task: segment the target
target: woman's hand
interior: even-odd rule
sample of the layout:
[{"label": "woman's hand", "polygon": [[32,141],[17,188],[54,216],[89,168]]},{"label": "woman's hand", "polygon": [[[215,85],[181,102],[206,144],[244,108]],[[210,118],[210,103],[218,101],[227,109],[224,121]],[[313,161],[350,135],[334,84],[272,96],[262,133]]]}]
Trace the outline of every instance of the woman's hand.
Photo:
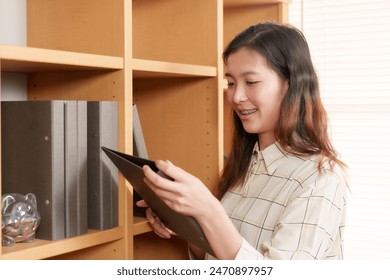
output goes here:
[{"label": "woman's hand", "polygon": [[209,190],[199,179],[168,161],[157,160],[156,163],[157,168],[166,175],[174,180],[169,180],[155,173],[149,166],[144,166],[145,182],[167,205],[175,211],[188,216],[191,216],[199,220],[206,215],[210,215],[210,210],[209,206],[219,202],[218,201]]},{"label": "woman's hand", "polygon": [[[206,186],[197,178],[178,167],[174,165],[169,161],[159,160],[155,162],[158,169],[173,180],[162,177],[155,172],[148,166],[144,166],[145,182],[171,209],[184,215],[191,216],[197,220],[202,228],[213,250],[216,255],[217,259],[234,259],[241,246],[243,239],[227,215],[223,207]],[[167,236],[167,229],[153,217],[148,218],[155,221],[153,227],[160,236]],[[201,258],[205,255],[197,248],[191,247],[196,255]]]},{"label": "woman's hand", "polygon": [[155,214],[148,206],[144,200],[136,201],[136,205],[139,207],[147,207],[146,212],[146,217],[148,221],[157,235],[163,238],[169,239],[171,236],[176,235],[174,232],[167,228],[165,226],[161,221]]}]

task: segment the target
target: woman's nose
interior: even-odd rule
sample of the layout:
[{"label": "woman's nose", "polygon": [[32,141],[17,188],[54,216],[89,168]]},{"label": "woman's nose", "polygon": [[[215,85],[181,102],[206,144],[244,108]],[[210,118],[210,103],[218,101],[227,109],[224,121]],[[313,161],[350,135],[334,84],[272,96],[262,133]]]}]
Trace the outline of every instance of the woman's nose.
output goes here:
[{"label": "woman's nose", "polygon": [[233,103],[238,104],[244,101],[246,101],[247,98],[245,90],[242,86],[237,85],[234,90],[233,97],[232,99]]}]

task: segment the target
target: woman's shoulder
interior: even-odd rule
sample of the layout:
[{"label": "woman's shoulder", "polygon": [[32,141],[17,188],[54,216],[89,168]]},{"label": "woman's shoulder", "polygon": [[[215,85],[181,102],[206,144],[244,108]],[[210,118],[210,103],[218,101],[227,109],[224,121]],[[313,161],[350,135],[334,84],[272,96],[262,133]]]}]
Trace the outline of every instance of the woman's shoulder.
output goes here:
[{"label": "woman's shoulder", "polygon": [[282,148],[282,146],[276,143],[265,151],[263,153],[264,159],[266,163],[268,172],[274,176],[285,178],[295,181],[299,184],[309,184],[317,180],[327,178],[342,182],[347,184],[347,174],[346,169],[339,165],[337,162],[331,161],[326,157],[322,157],[317,154],[306,156],[301,156],[288,152]]},{"label": "woman's shoulder", "polygon": [[310,184],[310,182],[327,179],[328,180],[338,181],[344,184],[348,184],[348,175],[346,169],[336,162],[332,162],[327,158],[322,158],[318,155],[313,155],[305,157],[288,154],[286,158],[284,166],[280,166],[280,171],[289,173],[291,178],[297,181],[301,184]]},{"label": "woman's shoulder", "polygon": [[344,203],[348,194],[349,182],[347,170],[335,162],[331,162],[326,158],[322,159],[322,162],[319,167],[318,161],[321,160],[317,154],[306,158],[300,158],[301,164],[295,168],[291,175],[291,178],[299,183],[299,188],[295,189],[300,196],[305,195],[311,195],[325,197],[333,196],[338,197],[340,205]]}]

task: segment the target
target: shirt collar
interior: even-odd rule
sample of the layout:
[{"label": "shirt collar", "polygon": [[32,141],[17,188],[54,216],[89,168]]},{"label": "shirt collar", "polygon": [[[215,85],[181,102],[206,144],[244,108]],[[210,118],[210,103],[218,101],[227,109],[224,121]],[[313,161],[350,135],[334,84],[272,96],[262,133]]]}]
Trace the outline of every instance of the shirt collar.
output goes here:
[{"label": "shirt collar", "polygon": [[281,163],[280,159],[286,157],[288,153],[284,150],[278,142],[276,142],[269,146],[263,150],[260,150],[258,143],[254,146],[253,153],[254,160],[259,161],[263,159],[265,164],[265,168],[266,168],[268,174],[272,174],[274,173],[276,169]]}]

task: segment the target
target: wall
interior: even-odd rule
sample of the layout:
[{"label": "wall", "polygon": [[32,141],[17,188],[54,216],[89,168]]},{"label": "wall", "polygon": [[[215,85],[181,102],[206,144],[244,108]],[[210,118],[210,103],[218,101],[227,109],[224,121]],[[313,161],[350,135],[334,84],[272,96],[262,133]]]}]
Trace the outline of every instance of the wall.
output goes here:
[{"label": "wall", "polygon": [[[11,45],[17,45],[26,46],[27,39],[26,10],[26,0],[0,0],[0,44]],[[12,100],[25,100],[27,95],[27,78],[25,74],[11,73],[2,73],[1,80],[1,101]]]}]

